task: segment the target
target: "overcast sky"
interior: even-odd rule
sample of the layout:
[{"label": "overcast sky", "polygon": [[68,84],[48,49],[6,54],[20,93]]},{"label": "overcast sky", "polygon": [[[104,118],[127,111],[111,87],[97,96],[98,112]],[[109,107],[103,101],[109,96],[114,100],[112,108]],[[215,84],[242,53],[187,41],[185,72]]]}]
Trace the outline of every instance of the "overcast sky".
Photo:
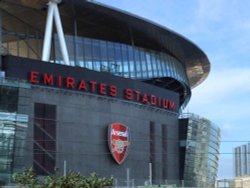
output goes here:
[{"label": "overcast sky", "polygon": [[207,55],[211,63],[211,71],[206,81],[192,91],[192,98],[186,110],[187,111],[196,113],[211,120],[221,128],[221,151],[219,166],[219,178],[229,178],[233,177],[233,160],[232,151],[233,147],[247,143],[250,139],[250,43],[250,0],[152,0],[96,0],[99,2],[125,10],[151,20],[175,31],[188,38],[200,47]]}]

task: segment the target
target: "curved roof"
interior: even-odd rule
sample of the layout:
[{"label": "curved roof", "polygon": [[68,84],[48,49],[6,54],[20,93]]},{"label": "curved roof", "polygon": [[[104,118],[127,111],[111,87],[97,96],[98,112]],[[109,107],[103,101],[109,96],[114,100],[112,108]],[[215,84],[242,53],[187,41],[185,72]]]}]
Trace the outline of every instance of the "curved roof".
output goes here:
[{"label": "curved roof", "polygon": [[[184,37],[168,29],[150,21],[120,10],[103,5],[92,1],[80,0],[63,0],[59,6],[64,30],[66,34],[75,34],[74,28],[77,28],[77,35],[102,39],[129,44],[160,51],[165,51],[171,54],[182,62],[185,66],[191,87],[193,88],[205,80],[210,70],[210,64],[208,59],[204,52],[201,49]],[[28,25],[30,34],[38,32],[43,33],[45,25],[47,12],[47,0],[0,0],[0,6],[3,17],[3,27],[11,31],[26,32],[27,28],[22,25]],[[74,19],[76,20],[77,24],[74,24]]]}]

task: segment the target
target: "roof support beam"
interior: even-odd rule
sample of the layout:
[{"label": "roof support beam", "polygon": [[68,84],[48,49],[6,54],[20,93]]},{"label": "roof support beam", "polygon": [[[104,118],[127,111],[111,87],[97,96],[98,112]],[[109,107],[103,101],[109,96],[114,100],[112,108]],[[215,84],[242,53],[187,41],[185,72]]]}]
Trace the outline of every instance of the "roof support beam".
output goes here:
[{"label": "roof support beam", "polygon": [[68,52],[65,39],[61,21],[59,12],[57,4],[60,3],[60,0],[50,0],[50,2],[48,4],[48,9],[46,25],[45,31],[44,38],[43,48],[42,61],[48,61],[50,60],[51,44],[52,39],[53,21],[53,16],[54,18],[54,19],[58,35],[59,39],[60,48],[63,58],[64,62],[66,65],[70,65]]}]

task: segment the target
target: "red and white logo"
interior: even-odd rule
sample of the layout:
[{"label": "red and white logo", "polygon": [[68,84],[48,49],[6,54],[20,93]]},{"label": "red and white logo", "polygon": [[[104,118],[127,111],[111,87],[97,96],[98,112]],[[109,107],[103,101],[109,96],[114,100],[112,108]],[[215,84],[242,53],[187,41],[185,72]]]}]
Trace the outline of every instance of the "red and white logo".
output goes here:
[{"label": "red and white logo", "polygon": [[109,135],[108,139],[109,145],[110,150],[113,157],[118,164],[122,164],[127,156],[128,154],[128,150],[130,143],[130,139],[129,130],[127,126],[123,124],[119,123],[114,123],[109,126]]}]

